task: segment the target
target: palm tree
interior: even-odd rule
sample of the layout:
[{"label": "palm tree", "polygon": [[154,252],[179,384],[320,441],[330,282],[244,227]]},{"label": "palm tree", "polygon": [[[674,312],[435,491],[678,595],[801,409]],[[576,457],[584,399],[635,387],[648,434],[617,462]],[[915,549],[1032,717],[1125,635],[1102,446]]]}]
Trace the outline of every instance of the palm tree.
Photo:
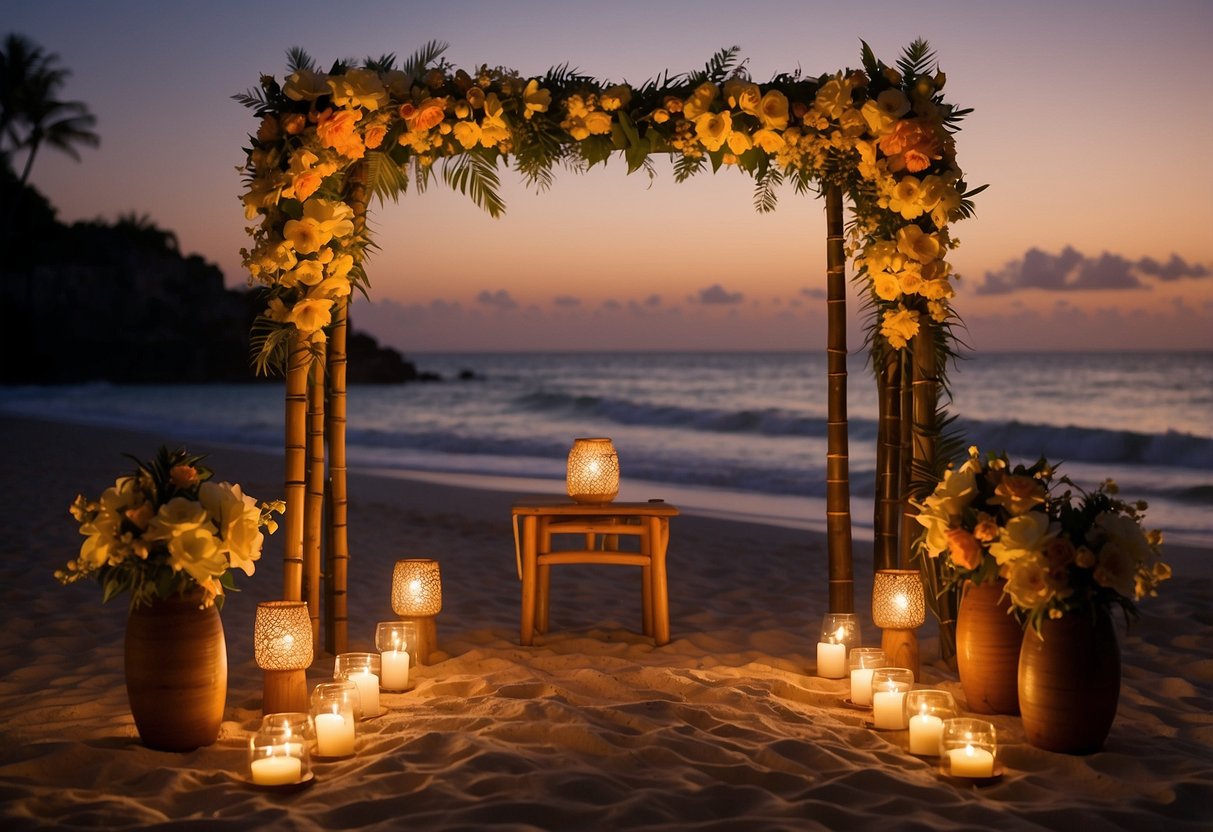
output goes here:
[{"label": "palm tree", "polygon": [[0,142],[7,157],[12,151],[24,149],[28,154],[19,181],[21,186],[25,185],[40,148],[44,146],[56,149],[80,161],[78,146],[97,147],[101,138],[92,130],[97,120],[82,102],[60,100],[57,96],[71,71],[58,65],[59,55],[48,53],[24,36],[11,32],[5,39],[3,51],[0,55]]}]

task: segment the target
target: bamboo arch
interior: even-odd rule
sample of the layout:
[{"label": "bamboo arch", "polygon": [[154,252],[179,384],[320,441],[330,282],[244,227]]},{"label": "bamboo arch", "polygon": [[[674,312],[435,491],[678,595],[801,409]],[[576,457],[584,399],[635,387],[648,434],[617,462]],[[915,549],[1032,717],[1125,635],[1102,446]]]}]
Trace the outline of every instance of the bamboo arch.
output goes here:
[{"label": "bamboo arch", "polygon": [[[773,211],[779,186],[825,194],[827,218],[827,527],[830,612],[854,611],[854,594],[847,410],[846,264],[851,256],[870,308],[869,338],[880,397],[874,564],[879,569],[907,563],[915,536],[911,496],[930,491],[938,475],[939,396],[952,346],[949,224],[972,214],[971,196],[956,161],[953,134],[966,112],[943,102],[944,79],[926,42],[911,43],[895,68],[881,63],[863,43],[862,68],[809,78],[783,73],[761,87],[746,76],[736,47],[718,52],[700,72],[661,76],[642,85],[604,84],[561,65],[534,79],[500,67],[465,73],[439,60],[445,46],[432,41],[397,68],[394,55],[321,72],[304,52],[291,50],[286,81],[263,75],[259,88],[235,97],[262,119],[246,151],[244,207],[254,245],[241,251],[252,282],[266,288],[267,307],[254,326],[257,370],[283,369],[286,382],[284,599],[307,601],[318,646],[322,594],[326,650],[339,653],[347,646],[348,506],[345,444],[346,340],[351,292],[367,290],[365,256],[373,246],[365,222],[371,197],[394,198],[412,182],[423,190],[436,172],[495,217],[503,212],[497,169],[506,160],[537,188],[549,187],[557,164],[579,171],[621,153],[630,172],[655,174],[650,155],[669,154],[679,182],[706,168],[734,167],[754,177],[756,209]],[[919,565],[933,590],[939,585],[937,566],[923,559]],[[844,200],[850,199],[853,221],[844,225]],[[949,611],[932,606],[945,627]]]}]

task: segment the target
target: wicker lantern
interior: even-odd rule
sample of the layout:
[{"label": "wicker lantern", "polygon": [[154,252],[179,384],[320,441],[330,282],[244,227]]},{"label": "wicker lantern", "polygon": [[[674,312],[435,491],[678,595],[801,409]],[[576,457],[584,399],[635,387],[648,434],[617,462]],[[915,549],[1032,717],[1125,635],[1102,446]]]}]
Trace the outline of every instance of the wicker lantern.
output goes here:
[{"label": "wicker lantern", "polygon": [[876,571],[873,590],[872,611],[874,624],[882,630],[882,647],[891,665],[912,669],[916,681],[920,677],[919,648],[915,630],[925,622],[925,597],[921,576],[917,570],[888,569]]},{"label": "wicker lantern", "polygon": [[415,622],[417,630],[416,659],[418,664],[428,664],[430,653],[436,648],[437,642],[435,617],[442,609],[442,593],[439,563],[431,559],[403,559],[396,562],[393,573],[391,601],[393,610],[402,620]]},{"label": "wicker lantern", "polygon": [[313,649],[311,623],[307,605],[302,601],[269,601],[257,604],[254,629],[254,658],[257,666],[264,671],[263,699],[263,713],[302,712],[308,709],[308,698],[306,684],[306,670],[313,661]]},{"label": "wicker lantern", "polygon": [[620,470],[617,452],[610,438],[577,438],[569,452],[567,467],[567,488],[569,496],[576,502],[587,503],[610,503],[617,495],[619,490]]}]

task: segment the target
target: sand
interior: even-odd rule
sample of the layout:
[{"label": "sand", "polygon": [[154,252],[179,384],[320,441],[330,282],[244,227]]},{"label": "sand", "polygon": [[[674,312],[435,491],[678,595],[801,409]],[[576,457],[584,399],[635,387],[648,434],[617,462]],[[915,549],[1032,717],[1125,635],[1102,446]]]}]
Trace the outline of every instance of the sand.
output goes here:
[{"label": "sand", "polygon": [[[141,746],[127,705],[123,672],[124,600],[102,606],[96,585],[58,586],[50,573],[77,552],[80,538],[66,508],[78,491],[95,495],[126,467],[125,451],[144,457],[172,438],[3,417],[0,587],[0,829],[232,829],[1077,829],[1209,830],[1213,816],[1213,552],[1173,547],[1166,552],[1177,573],[1131,631],[1118,624],[1123,665],[1120,709],[1103,752],[1087,756],[1058,755],[1029,746],[1017,717],[995,716],[1006,772],[998,782],[980,787],[944,780],[932,763],[907,754],[905,735],[872,731],[843,702],[848,684],[814,676],[816,631],[826,607],[824,539],[812,532],[684,515],[673,520],[669,567],[673,642],[658,649],[641,634],[635,569],[570,565],[553,571],[552,629],[528,649],[518,645],[519,590],[509,518],[509,502],[524,495],[354,474],[351,480],[351,649],[373,649],[374,624],[393,617],[387,593],[392,564],[399,557],[433,557],[442,563],[444,597],[435,662],[415,671],[412,691],[382,696],[388,712],[363,726],[355,758],[317,764],[314,785],[289,795],[253,790],[243,783],[247,737],[259,722],[262,676],[252,660],[252,625],[256,602],[280,597],[281,537],[272,538],[253,578],[242,578],[222,613],[230,665],[226,716],[216,744],[188,753],[157,752]],[[281,496],[281,457],[197,446],[220,475],[262,498]],[[921,630],[924,684],[951,690],[965,707],[956,674],[940,663],[931,625]],[[869,609],[870,550],[856,551],[857,610]],[[330,675],[333,657],[321,654],[308,673],[309,686]],[[880,642],[869,618],[864,643]]]}]

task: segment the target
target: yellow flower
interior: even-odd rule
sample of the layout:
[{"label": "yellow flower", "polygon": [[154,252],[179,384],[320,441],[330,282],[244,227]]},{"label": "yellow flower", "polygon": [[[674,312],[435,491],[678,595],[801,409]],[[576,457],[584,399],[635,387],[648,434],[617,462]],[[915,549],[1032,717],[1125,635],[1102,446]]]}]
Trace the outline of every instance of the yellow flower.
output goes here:
[{"label": "yellow flower", "polygon": [[328,84],[332,91],[332,99],[334,104],[340,107],[359,107],[369,110],[377,110],[388,102],[388,91],[377,73],[371,69],[355,68],[349,70],[342,76],[328,78]]},{"label": "yellow flower", "polygon": [[688,120],[695,121],[701,116],[707,113],[709,108],[719,94],[719,88],[713,83],[705,82],[696,89],[683,105],[683,114]]},{"label": "yellow flower", "polygon": [[317,260],[304,260],[299,262],[292,271],[283,275],[281,281],[282,285],[289,288],[301,283],[308,286],[317,285],[324,277],[324,265]]},{"label": "yellow flower", "polygon": [[551,91],[539,88],[539,80],[531,79],[524,88],[523,97],[525,108],[525,118],[530,119],[537,112],[547,112],[551,101]]},{"label": "yellow flower", "polygon": [[199,501],[214,520],[220,540],[219,549],[221,554],[226,554],[232,567],[239,568],[251,576],[254,572],[254,563],[260,556],[264,539],[260,526],[261,513],[255,499],[243,493],[240,486],[236,484],[205,482],[199,487]]},{"label": "yellow flower", "polygon": [[924,232],[920,226],[913,224],[898,229],[897,242],[898,251],[920,263],[929,263],[938,259],[943,253],[943,247],[937,235]]},{"label": "yellow flower", "polygon": [[773,130],[783,130],[787,128],[789,107],[787,98],[783,93],[777,90],[770,90],[763,97],[760,103],[758,115],[764,127]]},{"label": "yellow flower", "polygon": [[299,220],[289,220],[284,224],[283,235],[294,251],[300,254],[314,253],[331,238],[331,235],[322,232],[319,223],[307,217],[303,217]]},{"label": "yellow flower", "polygon": [[729,149],[733,154],[741,154],[747,151],[753,146],[750,136],[745,132],[733,130],[729,135],[726,141]]},{"label": "yellow flower", "polygon": [[814,104],[829,119],[838,119],[846,109],[851,107],[851,84],[838,77],[834,77],[821,86],[816,93]]},{"label": "yellow flower", "polygon": [[1039,552],[1031,552],[1016,560],[1006,569],[1007,591],[1015,605],[1030,611],[1041,610],[1050,603],[1057,594],[1057,588],[1050,579],[1050,570],[1048,564]]},{"label": "yellow flower", "polygon": [[151,520],[146,535],[149,540],[166,540],[193,530],[205,528],[210,533],[211,529],[209,517],[201,504],[193,500],[182,497],[175,497],[161,506],[155,517]]},{"label": "yellow flower", "polygon": [[748,114],[758,116],[761,110],[763,95],[757,84],[749,83],[743,83],[736,95],[735,103],[730,102],[730,106],[736,107]]},{"label": "yellow flower", "polygon": [[1008,475],[1000,478],[996,485],[994,494],[989,501],[992,505],[1003,505],[1011,515],[1021,515],[1044,503],[1046,498],[1046,491],[1043,483],[1032,477],[1020,475]]},{"label": "yellow flower", "polygon": [[599,102],[603,110],[608,111],[613,111],[627,106],[631,99],[631,91],[628,85],[624,84],[618,84],[610,87],[603,92],[600,97]]},{"label": "yellow flower", "polygon": [[505,121],[503,108],[496,94],[491,92],[484,100],[484,110],[485,114],[481,124],[481,130],[480,143],[485,147],[492,147],[508,139],[510,134],[508,127]]},{"label": "yellow flower", "polygon": [[227,571],[228,562],[214,534],[208,528],[194,528],[174,536],[168,540],[169,562],[174,571],[185,571],[200,584],[222,575]]},{"label": "yellow flower", "polygon": [[768,153],[777,153],[785,148],[786,144],[784,137],[773,129],[762,128],[756,131],[753,136],[753,144]]},{"label": "yellow flower", "polygon": [[900,282],[896,276],[886,271],[875,273],[873,280],[873,288],[877,296],[882,300],[889,302],[894,301],[901,297],[902,292]]},{"label": "yellow flower", "polygon": [[720,113],[703,113],[695,119],[695,127],[697,136],[705,148],[710,151],[715,151],[720,149],[732,131],[732,120],[731,115],[727,110]]},{"label": "yellow flower", "polygon": [[337,200],[312,199],[303,204],[303,218],[315,221],[322,232],[328,235],[328,239],[335,238],[341,239],[352,234],[354,229],[353,222],[353,210],[348,204]]},{"label": "yellow flower", "polygon": [[914,310],[910,310],[899,304],[897,310],[889,310],[884,313],[881,326],[881,335],[885,337],[893,348],[902,349],[907,345],[908,341],[919,333],[919,313]]},{"label": "yellow flower", "polygon": [[306,334],[320,331],[331,323],[331,313],[332,301],[325,299],[316,299],[306,298],[296,302],[287,313],[286,322],[292,323],[300,332]]},{"label": "yellow flower", "polygon": [[293,101],[314,101],[321,96],[330,93],[326,75],[313,72],[309,70],[301,69],[291,74],[285,81],[283,87],[283,93]]},{"label": "yellow flower", "polygon": [[899,213],[905,219],[909,220],[914,219],[921,215],[924,211],[920,198],[920,182],[916,177],[907,175],[897,181],[889,198],[889,209],[895,213]]},{"label": "yellow flower", "polygon": [[999,539],[990,544],[989,550],[1000,566],[1033,554],[1039,555],[1060,530],[1055,524],[1051,524],[1048,516],[1042,512],[1031,512],[1010,519],[1000,532]]},{"label": "yellow flower", "polygon": [[481,136],[481,130],[480,125],[473,121],[459,121],[454,126],[454,134],[455,138],[464,149],[470,149],[474,147],[479,143]]},{"label": "yellow flower", "polygon": [[583,120],[586,128],[591,135],[604,135],[611,133],[612,122],[612,118],[609,113],[600,110],[596,110],[587,114]]},{"label": "yellow flower", "polygon": [[967,466],[963,466],[959,469],[949,469],[944,472],[944,476],[931,495],[923,501],[928,509],[948,518],[952,521],[956,521],[977,495],[975,472]]}]

